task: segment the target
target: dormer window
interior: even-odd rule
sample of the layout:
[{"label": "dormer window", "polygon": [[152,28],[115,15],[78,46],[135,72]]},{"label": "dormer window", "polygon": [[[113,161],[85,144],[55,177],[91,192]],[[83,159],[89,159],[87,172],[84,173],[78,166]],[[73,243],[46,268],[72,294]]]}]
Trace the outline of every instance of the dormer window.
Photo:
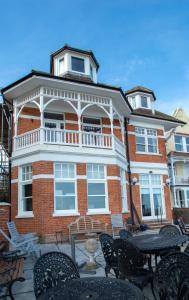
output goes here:
[{"label": "dormer window", "polygon": [[148,104],[147,97],[145,96],[141,96],[141,107],[144,108],[148,108]]},{"label": "dormer window", "polygon": [[71,65],[72,71],[83,73],[85,73],[85,67],[84,63],[85,65],[84,59],[72,56],[71,59]]}]

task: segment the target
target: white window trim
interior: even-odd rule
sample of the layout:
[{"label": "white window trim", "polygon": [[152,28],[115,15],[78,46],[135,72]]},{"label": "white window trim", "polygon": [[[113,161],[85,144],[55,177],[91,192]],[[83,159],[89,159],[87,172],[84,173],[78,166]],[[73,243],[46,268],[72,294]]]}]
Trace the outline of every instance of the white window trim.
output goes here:
[{"label": "white window trim", "polygon": [[[128,213],[128,203],[127,198],[128,200],[127,195],[127,182],[125,176],[125,170],[121,169],[120,170],[120,180],[121,196],[122,212],[123,213]],[[123,195],[122,192],[122,186],[123,188]]]},{"label": "white window trim", "polygon": [[[140,99],[141,108],[148,109],[149,109],[149,104],[148,97],[146,95],[142,95],[141,94]],[[146,98],[147,102],[147,107],[143,106],[142,105],[142,97]]]},{"label": "white window trim", "polygon": [[[149,184],[141,184],[139,181],[140,189],[140,203],[141,213],[142,219],[155,219],[158,217],[152,214],[154,214],[153,209],[154,211],[154,205],[151,206],[152,215],[150,216],[143,216],[142,208],[142,204],[141,189],[148,189],[150,193],[150,204],[152,204],[154,200],[153,199],[153,189],[155,189],[156,188],[161,190],[162,208],[163,209],[162,218],[165,219],[166,217],[165,197],[164,190],[163,180],[163,176],[159,174],[145,174],[143,173],[139,175],[148,175],[149,177]],[[152,184],[152,180],[151,175],[159,175],[160,177],[160,184]]]},{"label": "white window trim", "polygon": [[189,136],[184,136],[177,134],[175,134],[175,137],[178,136],[182,138],[182,144],[183,150],[176,150],[176,145],[178,145],[176,144],[181,145],[180,143],[176,143],[175,139],[174,138],[175,147],[175,151],[178,152],[185,153],[189,153],[189,151],[187,151],[187,147],[186,138],[189,138]]},{"label": "white window trim", "polygon": [[[144,153],[143,151],[137,151],[137,140],[136,143],[136,153],[141,154],[146,154],[155,155],[159,154],[159,148],[158,141],[157,130],[153,128],[153,130],[156,130],[156,136],[152,135],[148,135],[147,132],[150,128],[147,128],[139,126],[135,126],[135,128],[140,128],[144,129],[145,133],[143,134],[142,134],[135,132],[135,136],[138,137],[144,137],[145,141],[145,149]],[[156,142],[157,152],[149,152],[148,149],[149,144],[148,143],[148,138],[152,138],[156,139]]]},{"label": "white window trim", "polygon": [[[33,211],[23,211],[23,207],[22,192],[22,187],[23,185],[31,183],[31,185],[33,180],[33,176],[32,174],[32,179],[25,181],[22,180],[22,168],[27,166],[30,165],[32,166],[32,164],[25,164],[27,165],[23,165],[18,168],[18,213],[16,217],[17,218],[30,218],[34,217]],[[33,204],[33,189],[32,191],[32,206]]]},{"label": "white window trim", "polygon": [[[53,167],[54,177],[54,209],[53,216],[70,216],[79,215],[78,208],[78,204],[77,187],[77,180],[76,169],[76,165],[75,163],[63,162],[55,162]],[[75,209],[71,210],[57,210],[56,207],[56,182],[73,182],[75,185]],[[55,165],[58,164],[62,164],[60,163],[65,164],[73,164],[74,166],[74,178],[58,178],[60,179],[55,178]]]},{"label": "white window trim", "polygon": [[60,124],[63,123],[64,125],[64,130],[65,128],[66,122],[65,117],[65,113],[61,113],[52,111],[45,111],[45,113],[51,113],[58,114],[63,116],[63,120],[61,120],[49,119],[44,117],[44,126],[45,128],[45,124],[46,122],[56,124],[57,128],[53,130],[61,130],[60,128]]},{"label": "white window trim", "polygon": [[[77,73],[80,74],[86,74],[86,59],[84,57],[73,54],[71,54],[70,57],[70,68],[71,72]],[[84,72],[80,71],[76,71],[72,69],[72,57],[75,58],[82,59],[84,62]]]},{"label": "white window trim", "polygon": [[[100,133],[102,133],[102,126],[103,128],[102,123],[102,118],[98,117],[89,116],[85,115],[82,116],[82,121],[81,126],[82,124],[82,129],[83,131],[83,127],[86,126],[100,128]],[[100,124],[99,125],[95,124],[85,123],[83,122],[83,118],[87,118],[96,119],[100,120]]]},{"label": "white window trim", "polygon": [[104,179],[88,179],[87,177],[87,202],[88,200],[88,183],[104,183],[105,185],[105,208],[101,208],[89,209],[88,207],[87,215],[98,214],[109,214],[111,213],[109,209],[108,197],[108,193],[107,178],[107,169],[106,165],[100,164],[96,164],[99,165],[103,165],[104,167]]}]

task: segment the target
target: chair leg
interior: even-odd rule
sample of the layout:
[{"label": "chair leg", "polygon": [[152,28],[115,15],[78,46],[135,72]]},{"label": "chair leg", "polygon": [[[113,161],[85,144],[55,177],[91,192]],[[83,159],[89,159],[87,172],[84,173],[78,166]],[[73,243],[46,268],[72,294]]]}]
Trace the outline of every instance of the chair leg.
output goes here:
[{"label": "chair leg", "polygon": [[12,281],[11,282],[8,287],[9,297],[12,299],[10,300],[14,300],[13,293],[12,295],[12,290],[13,284],[17,281],[21,282],[25,281],[25,278],[21,277],[19,278],[18,278]]},{"label": "chair leg", "polygon": [[110,272],[110,267],[106,265],[105,268],[105,274],[107,278],[108,276],[108,275]]},{"label": "chair leg", "polygon": [[119,276],[119,270],[114,268],[113,270],[114,270],[115,275],[118,280]]},{"label": "chair leg", "polygon": [[150,283],[151,284],[151,288],[154,299],[157,300],[154,289],[154,285],[153,278]]}]

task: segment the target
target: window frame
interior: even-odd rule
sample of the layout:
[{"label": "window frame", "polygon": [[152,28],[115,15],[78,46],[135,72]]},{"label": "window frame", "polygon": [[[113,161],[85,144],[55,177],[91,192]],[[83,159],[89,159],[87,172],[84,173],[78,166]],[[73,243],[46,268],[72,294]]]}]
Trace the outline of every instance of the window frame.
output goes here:
[{"label": "window frame", "polygon": [[[19,167],[18,182],[18,217],[20,216],[20,217],[24,216],[25,217],[33,217],[33,175],[32,164],[27,164]],[[23,197],[23,186],[27,185],[30,184],[32,185],[32,210],[30,211],[24,211],[23,209],[23,205],[24,201],[22,201],[28,197]],[[29,167],[31,167],[31,172],[28,173],[31,173],[31,177],[32,178],[23,180],[23,169]],[[29,196],[28,198],[30,198]]]},{"label": "window frame", "polygon": [[[87,132],[91,132],[95,133],[97,132],[89,131],[85,131],[84,128],[85,126],[88,127],[86,126],[90,127],[99,128],[100,130],[101,131],[96,133],[102,134],[102,126],[103,128],[102,123],[102,118],[98,117],[89,116],[85,115],[82,116],[81,125],[82,131]],[[100,120],[100,124],[96,124],[84,123],[83,119],[86,118]]]},{"label": "window frame", "polygon": [[[189,138],[189,136],[184,136],[179,134],[175,134],[174,137],[175,151],[178,152],[182,152],[189,153],[189,150],[187,150],[187,147],[189,147],[189,143],[186,142],[187,138]],[[176,137],[180,137],[182,142],[183,143],[180,143],[176,142]],[[176,149],[176,145],[182,145],[182,150],[178,150]]]},{"label": "window frame", "polygon": [[122,213],[124,213],[128,212],[128,206],[127,189],[127,183],[125,175],[125,170],[120,168],[120,181],[121,195],[122,211]]},{"label": "window frame", "polygon": [[[141,211],[141,215],[143,219],[154,219],[158,217],[155,215],[154,200],[154,190],[156,189],[160,189],[161,193],[162,209],[162,218],[165,218],[166,216],[165,201],[165,197],[163,185],[163,177],[161,174],[157,174],[142,173],[140,174],[139,175],[140,196],[140,201]],[[143,216],[142,203],[141,190],[144,189],[148,189],[149,191],[150,199],[151,215],[149,216]],[[160,180],[160,182],[158,183],[154,183],[152,179],[152,176],[159,176]],[[144,183],[141,183],[141,176],[148,176],[148,182]]]},{"label": "window frame", "polygon": [[[155,155],[159,154],[158,139],[157,133],[157,129],[151,128],[147,128],[139,126],[135,126],[135,130],[136,143],[136,153],[148,154]],[[145,143],[140,145],[145,145],[145,151],[143,151],[137,150],[137,145],[138,145],[141,143],[137,143],[137,137],[143,137],[145,142]],[[148,138],[155,139],[156,139],[156,146],[149,144]],[[149,146],[157,147],[156,152],[150,152],[149,150]],[[151,130],[155,131],[156,134],[155,135],[151,134],[153,135],[148,134],[148,130],[149,131]],[[136,130],[138,130],[139,129],[144,131],[144,133],[138,133]]]},{"label": "window frame", "polygon": [[[54,162],[54,171],[53,169],[54,175],[54,211],[53,215],[56,216],[60,215],[63,216],[75,215],[79,215],[78,210],[78,204],[77,187],[77,180],[76,165],[75,163],[59,162]],[[68,182],[70,183],[74,183],[75,193],[75,209],[60,210],[56,209],[56,183],[62,183],[60,182],[64,183]],[[58,164],[65,165],[69,165],[69,164],[74,166],[74,177],[66,178],[62,177],[58,178],[57,179],[55,175],[56,165]]]},{"label": "window frame", "polygon": [[[71,55],[70,58],[70,68],[72,72],[78,73],[81,74],[79,73],[83,74],[86,74],[86,62],[85,58],[75,55]],[[75,58],[79,60],[83,60],[84,66],[84,72],[75,70],[73,70],[72,62],[72,58]]]},{"label": "window frame", "polygon": [[[88,210],[87,214],[103,214],[110,213],[109,211],[108,194],[107,177],[107,169],[106,165],[103,164],[89,163],[86,165],[86,169],[87,185],[87,200]],[[95,208],[93,209],[89,208],[88,201],[88,183],[104,183],[105,191],[105,207],[103,208]],[[103,166],[104,168],[104,178],[102,179],[88,178],[87,169],[87,167],[90,165],[94,165]]]},{"label": "window frame", "polygon": [[[149,108],[148,101],[148,97],[144,95],[141,95],[140,97],[141,107],[145,109],[148,109]],[[146,105],[148,106],[143,106],[142,103],[142,101],[145,97],[146,101]]]}]

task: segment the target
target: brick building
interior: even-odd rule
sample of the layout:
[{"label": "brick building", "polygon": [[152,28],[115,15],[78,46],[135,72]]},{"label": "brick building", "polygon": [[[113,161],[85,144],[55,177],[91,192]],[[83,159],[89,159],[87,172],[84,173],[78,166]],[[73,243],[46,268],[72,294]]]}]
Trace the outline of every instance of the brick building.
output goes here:
[{"label": "brick building", "polygon": [[95,219],[102,220],[109,223],[111,214],[122,213],[124,218],[128,218],[133,213],[135,220],[146,222],[155,222],[159,218],[171,222],[172,218],[167,161],[165,145],[165,132],[183,123],[175,118],[164,114],[154,109],[155,99],[154,91],[141,87],[137,87],[125,93],[118,87],[97,83],[98,62],[92,52],[72,48],[67,45],[50,56],[50,73],[34,71],[10,85],[1,90],[5,100],[13,104],[13,150],[11,159],[12,165],[11,194],[11,214],[20,232],[34,231],[43,236],[50,236],[63,228],[65,235],[68,233],[67,226],[70,222],[83,215],[90,215]]}]

